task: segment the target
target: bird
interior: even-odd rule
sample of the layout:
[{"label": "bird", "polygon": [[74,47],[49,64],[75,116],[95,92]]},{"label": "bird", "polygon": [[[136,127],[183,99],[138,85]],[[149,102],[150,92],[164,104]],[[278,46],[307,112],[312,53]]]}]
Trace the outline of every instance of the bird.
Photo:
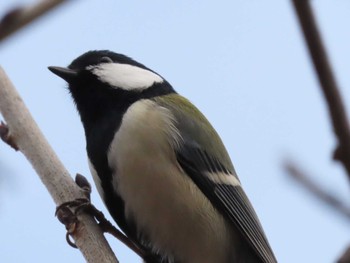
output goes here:
[{"label": "bird", "polygon": [[69,90],[81,119],[85,134],[89,167],[97,189],[111,216],[127,237],[145,252],[144,263],[273,263],[277,261],[267,239],[260,222],[241,184],[228,153],[219,135],[204,115],[189,100],[177,93],[170,83],[159,74],[128,56],[107,50],[91,50],[74,59],[68,67],[49,66],[49,70],[67,82]]}]

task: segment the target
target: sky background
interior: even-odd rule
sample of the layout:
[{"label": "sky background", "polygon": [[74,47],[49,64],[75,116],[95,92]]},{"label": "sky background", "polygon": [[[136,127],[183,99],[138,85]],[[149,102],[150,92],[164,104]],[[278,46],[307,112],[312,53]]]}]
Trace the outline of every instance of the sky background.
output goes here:
[{"label": "sky background", "polygon": [[[334,262],[350,243],[349,222],[315,200],[297,184],[288,177],[282,166],[283,161],[288,158],[296,161],[318,181],[345,200],[349,200],[349,183],[341,166],[331,160],[335,142],[323,97],[321,93],[290,1],[229,0],[225,1],[138,1],[87,0],[71,1],[0,44],[0,64],[7,72],[50,143],[71,174],[82,173],[92,182],[87,162],[83,129],[64,82],[47,70],[47,65],[66,66],[76,57],[90,49],[109,49],[132,57],[164,76],[179,93],[187,97],[208,117],[223,139],[246,191],[257,212],[273,249],[279,262]],[[0,262],[84,262],[82,255],[66,243],[64,226],[54,217],[55,206],[48,193],[30,165],[21,154],[0,142]],[[313,5],[346,105],[350,105],[350,33],[350,1],[314,0]],[[107,238],[121,262],[142,262],[122,244],[112,238]],[[0,0],[0,14],[16,5],[35,1]],[[97,193],[93,187],[93,203],[108,215]]]}]

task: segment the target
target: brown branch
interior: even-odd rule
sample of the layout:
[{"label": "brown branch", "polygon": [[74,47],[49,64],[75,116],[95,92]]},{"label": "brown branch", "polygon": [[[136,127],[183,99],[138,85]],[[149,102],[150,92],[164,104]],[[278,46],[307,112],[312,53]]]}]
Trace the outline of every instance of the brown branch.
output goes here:
[{"label": "brown branch", "polygon": [[350,247],[348,247],[343,254],[338,260],[337,263],[349,263],[350,261]]},{"label": "brown branch", "polygon": [[317,73],[320,84],[328,105],[329,112],[335,133],[338,141],[338,145],[334,155],[334,158],[342,162],[347,172],[349,178],[350,180],[350,130],[347,116],[343,101],[329,62],[322,40],[318,31],[314,16],[310,4],[308,0],[293,0],[294,6],[307,43],[312,60]]},{"label": "brown branch", "polygon": [[25,7],[18,7],[11,10],[4,15],[0,20],[0,41],[2,41],[17,31],[25,26],[43,15],[57,6],[65,2],[65,0],[42,0],[37,3],[33,5]]},{"label": "brown branch", "polygon": [[[7,123],[9,130],[8,139],[10,136],[12,141],[16,146],[25,156],[32,165],[57,205],[80,198],[86,198],[84,191],[76,185],[65,168],[56,155],[41,132],[13,85],[1,67],[0,68],[0,110]],[[71,235],[74,239],[76,245],[80,250],[84,256],[87,262],[99,263],[100,262],[118,262],[110,247],[105,239],[101,230],[96,223],[93,218],[85,213],[77,215],[78,221],[76,227]]]},{"label": "brown branch", "polygon": [[284,164],[285,169],[291,177],[299,183],[310,193],[318,200],[322,201],[325,204],[350,221],[350,207],[346,205],[336,196],[332,194],[327,190],[321,187],[321,186],[311,179],[311,177],[309,176],[296,165],[289,161]]}]

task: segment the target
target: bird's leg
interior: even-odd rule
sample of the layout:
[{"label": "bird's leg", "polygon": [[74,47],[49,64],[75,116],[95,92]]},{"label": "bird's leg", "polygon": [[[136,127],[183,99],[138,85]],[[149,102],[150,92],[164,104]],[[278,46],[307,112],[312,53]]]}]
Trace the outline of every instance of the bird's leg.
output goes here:
[{"label": "bird's leg", "polygon": [[93,204],[89,203],[89,204],[79,207],[78,210],[82,209],[86,212],[94,216],[94,217],[97,221],[103,232],[108,233],[112,235],[123,243],[127,246],[142,258],[144,257],[144,251],[140,248],[131,240],[119,230],[114,226],[113,226],[111,222],[106,219],[103,213],[96,208]]},{"label": "bird's leg", "polygon": [[118,239],[132,250],[141,257],[143,258],[145,255],[144,251],[140,248],[131,240],[115,227],[113,226],[111,222],[106,219],[103,213],[96,208],[90,201],[91,186],[87,179],[83,176],[77,173],[75,180],[76,184],[84,191],[86,198],[81,198],[68,202],[63,203],[56,208],[56,214],[61,222],[66,226],[67,232],[67,243],[76,248],[76,245],[71,241],[69,237],[75,230],[76,226],[78,222],[77,215],[81,212],[85,212],[93,216],[97,220],[98,224],[101,228],[104,233],[109,233]]},{"label": "bird's leg", "polygon": [[70,237],[76,229],[78,222],[77,214],[81,208],[91,203],[90,202],[91,186],[85,177],[77,173],[75,180],[76,184],[84,191],[85,198],[79,198],[72,201],[65,202],[60,205],[56,208],[55,214],[61,223],[65,225],[67,231],[66,236],[67,243],[72,247],[77,248],[73,241],[71,241]]},{"label": "bird's leg", "polygon": [[0,127],[0,137],[1,139],[15,150],[18,151],[19,149],[13,138],[10,133],[8,126],[2,121],[1,120]]}]

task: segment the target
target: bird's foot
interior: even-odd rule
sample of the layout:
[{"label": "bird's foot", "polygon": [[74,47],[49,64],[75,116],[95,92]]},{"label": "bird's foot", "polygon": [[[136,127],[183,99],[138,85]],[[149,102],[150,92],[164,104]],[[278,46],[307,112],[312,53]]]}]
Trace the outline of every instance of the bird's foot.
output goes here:
[{"label": "bird's foot", "polygon": [[145,254],[143,250],[140,248],[130,239],[118,229],[108,220],[106,218],[103,213],[96,208],[93,204],[90,203],[83,208],[85,212],[89,213],[91,215],[97,220],[98,224],[104,233],[108,233],[110,234],[119,240],[132,250],[142,258],[143,258]]},{"label": "bird's foot", "polygon": [[77,173],[75,180],[76,184],[85,192],[86,198],[80,198],[72,201],[66,202],[60,205],[56,209],[56,214],[59,219],[66,227],[67,231],[66,238],[69,245],[76,248],[76,246],[70,239],[70,237],[75,230],[77,226],[78,221],[77,217],[78,213],[85,212],[89,214],[95,218],[102,231],[105,233],[109,233],[118,239],[141,257],[145,256],[144,255],[144,251],[140,248],[131,240],[115,227],[113,226],[111,222],[107,220],[103,213],[96,208],[90,201],[91,186],[87,179],[83,176]]},{"label": "bird's foot", "polygon": [[56,208],[56,210],[55,214],[61,223],[65,225],[67,231],[66,234],[66,240],[68,244],[74,248],[78,248],[77,247],[70,237],[76,230],[78,222],[78,218],[77,217],[68,206],[64,205],[68,203],[64,203]]},{"label": "bird's foot", "polygon": [[70,238],[76,229],[79,222],[77,216],[81,212],[86,210],[86,207],[92,206],[91,201],[90,203],[91,186],[87,179],[83,176],[77,173],[75,180],[76,183],[83,192],[86,198],[78,198],[72,201],[65,202],[60,205],[56,208],[55,214],[58,218],[62,224],[64,224],[67,230],[66,237],[67,243],[73,247],[78,248]]},{"label": "bird's foot", "polygon": [[1,121],[0,126],[0,137],[1,139],[15,150],[18,151],[19,149],[13,137],[12,137],[8,127],[5,123]]}]

